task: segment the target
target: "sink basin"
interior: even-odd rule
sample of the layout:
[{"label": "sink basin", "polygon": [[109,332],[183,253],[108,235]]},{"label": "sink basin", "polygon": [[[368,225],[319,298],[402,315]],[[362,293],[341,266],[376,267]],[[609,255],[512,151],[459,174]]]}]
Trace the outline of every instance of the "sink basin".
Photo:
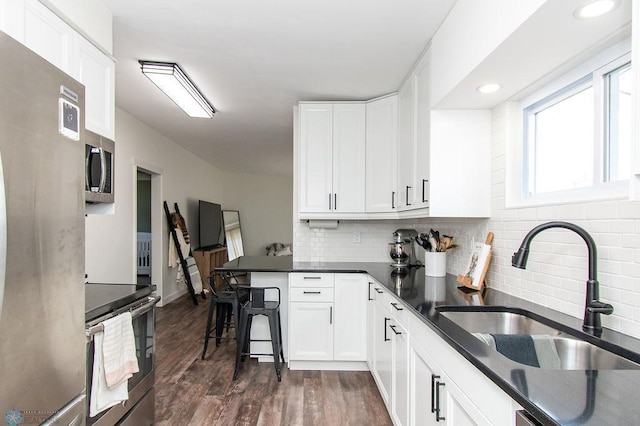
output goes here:
[{"label": "sink basin", "polygon": [[[560,363],[559,369],[566,370],[617,370],[640,369],[640,364],[619,355],[579,337],[580,333],[572,334],[569,328],[538,316],[528,311],[505,308],[501,310],[491,309],[492,310],[483,309],[447,308],[437,308],[440,314],[468,332],[474,334],[495,334],[545,336],[554,344]],[[541,366],[547,368],[557,369],[558,367]]]}]

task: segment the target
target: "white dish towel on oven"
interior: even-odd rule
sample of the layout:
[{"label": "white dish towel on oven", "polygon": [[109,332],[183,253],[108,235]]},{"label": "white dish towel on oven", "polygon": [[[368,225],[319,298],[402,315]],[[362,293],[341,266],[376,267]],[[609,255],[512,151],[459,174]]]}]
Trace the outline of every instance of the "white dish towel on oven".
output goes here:
[{"label": "white dish towel on oven", "polygon": [[136,356],[135,341],[132,325],[131,313],[127,312],[102,322],[105,331],[94,335],[94,356],[90,408],[90,417],[93,417],[102,411],[128,399],[128,379],[139,370]]}]

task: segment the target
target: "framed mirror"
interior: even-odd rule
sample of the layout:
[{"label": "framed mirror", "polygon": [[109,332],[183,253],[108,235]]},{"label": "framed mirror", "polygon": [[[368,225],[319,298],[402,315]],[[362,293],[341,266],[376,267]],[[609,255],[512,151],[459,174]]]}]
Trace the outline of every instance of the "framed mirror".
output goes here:
[{"label": "framed mirror", "polygon": [[229,262],[230,261],[244,255],[243,243],[239,213],[237,210],[223,210],[222,213],[225,232],[225,238]]}]

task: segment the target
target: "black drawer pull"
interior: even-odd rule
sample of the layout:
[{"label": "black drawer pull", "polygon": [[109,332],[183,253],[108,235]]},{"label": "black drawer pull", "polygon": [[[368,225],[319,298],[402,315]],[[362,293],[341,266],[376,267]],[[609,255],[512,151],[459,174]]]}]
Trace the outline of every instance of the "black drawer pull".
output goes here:
[{"label": "black drawer pull", "polygon": [[398,307],[398,304],[394,302],[391,302],[393,303],[389,303],[398,311],[402,311],[403,309],[402,307]]},{"label": "black drawer pull", "polygon": [[321,294],[321,291],[303,291],[303,294]]},{"label": "black drawer pull", "polygon": [[395,335],[399,335],[403,334],[401,332],[397,330],[395,325],[390,325],[389,327],[391,328]]},{"label": "black drawer pull", "polygon": [[309,280],[314,279],[312,280],[321,279],[323,278],[319,276],[304,276],[303,278],[304,280],[308,280],[309,278]]},{"label": "black drawer pull", "polygon": [[435,394],[436,380],[440,378],[440,376],[433,374],[431,376],[431,413],[435,413]]},{"label": "black drawer pull", "polygon": [[379,288],[375,288],[375,289],[378,294],[382,294],[384,292]]},{"label": "black drawer pull", "polygon": [[369,282],[368,300],[369,301],[375,300],[371,297],[371,286],[374,284],[371,282]]},{"label": "black drawer pull", "polygon": [[440,406],[440,386],[444,387],[446,383],[438,382],[436,385],[436,405],[435,410],[436,418],[436,422],[447,420],[444,416],[440,416],[441,407]]},{"label": "black drawer pull", "polygon": [[385,316],[384,321],[384,342],[392,340],[388,338],[387,335],[387,325],[390,320],[390,318],[386,318]]}]

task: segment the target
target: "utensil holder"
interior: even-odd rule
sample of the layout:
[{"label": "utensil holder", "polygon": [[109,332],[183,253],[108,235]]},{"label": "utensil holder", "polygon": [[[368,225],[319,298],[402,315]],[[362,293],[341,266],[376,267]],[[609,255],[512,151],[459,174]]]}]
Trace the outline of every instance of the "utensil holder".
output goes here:
[{"label": "utensil holder", "polygon": [[442,277],[446,276],[446,252],[425,252],[425,275],[433,277]]}]

